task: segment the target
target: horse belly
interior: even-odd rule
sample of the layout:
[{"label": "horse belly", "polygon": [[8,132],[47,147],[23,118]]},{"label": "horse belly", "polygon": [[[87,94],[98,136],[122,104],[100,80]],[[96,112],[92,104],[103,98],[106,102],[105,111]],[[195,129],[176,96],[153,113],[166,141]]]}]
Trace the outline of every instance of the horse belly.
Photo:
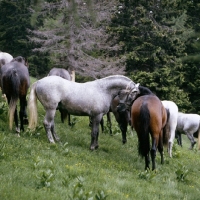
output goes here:
[{"label": "horse belly", "polygon": [[97,115],[101,113],[106,114],[109,110],[109,105],[108,105],[103,102],[99,102],[94,99],[88,98],[78,98],[78,99],[73,101],[72,99],[67,98],[66,100],[62,101],[63,107],[67,110],[69,114],[81,116],[92,116]]}]

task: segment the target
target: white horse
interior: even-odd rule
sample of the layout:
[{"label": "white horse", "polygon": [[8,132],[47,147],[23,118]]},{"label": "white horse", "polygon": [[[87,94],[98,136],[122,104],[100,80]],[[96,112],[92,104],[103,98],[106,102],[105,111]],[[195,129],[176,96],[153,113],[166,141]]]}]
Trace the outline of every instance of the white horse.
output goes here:
[{"label": "white horse", "polygon": [[5,64],[11,62],[9,61],[13,60],[13,56],[8,53],[4,52],[0,52],[0,64],[1,66]]},{"label": "white horse", "polygon": [[67,110],[69,114],[81,116],[90,116],[92,121],[91,143],[90,148],[92,150],[98,148],[99,124],[103,116],[108,113],[111,105],[112,99],[118,94],[120,90],[125,89],[135,90],[139,92],[138,85],[133,82],[132,80],[127,77],[120,75],[116,75],[84,83],[79,83],[67,80],[64,79],[58,76],[49,76],[35,82],[32,86],[30,93],[28,105],[30,117],[29,124],[29,128],[34,128],[37,124],[37,98],[41,103],[46,111],[44,122],[44,126],[50,143],[55,143],[54,139],[59,141],[59,139],[55,132],[54,125],[54,118],[56,110],[58,103],[65,109]]},{"label": "white horse", "polygon": [[[184,132],[187,136],[191,143],[190,149],[194,149],[193,148],[196,143],[196,142],[193,135],[194,133],[198,132],[198,145],[200,150],[200,139],[199,135],[200,131],[200,115],[196,114],[188,114],[179,112],[178,115],[177,127],[176,129],[179,133],[178,133],[180,138],[180,136],[181,132]],[[182,143],[181,140],[180,142]]]},{"label": "white horse", "polygon": [[168,146],[168,151],[171,158],[172,156],[172,149],[174,141],[176,128],[177,124],[178,112],[178,107],[174,102],[170,101],[167,101],[166,100],[162,101],[162,102],[165,108],[169,110],[170,115],[168,121],[166,129],[168,129],[165,131],[169,131],[169,137],[170,135]]}]

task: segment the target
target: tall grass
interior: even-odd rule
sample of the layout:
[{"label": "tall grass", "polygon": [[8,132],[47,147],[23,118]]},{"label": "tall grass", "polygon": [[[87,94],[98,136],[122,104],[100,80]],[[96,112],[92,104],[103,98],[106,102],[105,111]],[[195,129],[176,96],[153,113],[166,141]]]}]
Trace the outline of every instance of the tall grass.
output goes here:
[{"label": "tall grass", "polygon": [[138,156],[137,147],[137,140],[136,133],[132,134],[128,133],[127,144],[123,145],[121,141],[121,135],[118,126],[112,118],[114,135],[110,136],[107,131],[100,132],[99,141],[99,149],[94,151],[89,151],[90,139],[90,130],[88,117],[77,117],[73,116],[74,126],[70,127],[65,123],[61,123],[59,111],[56,114],[55,121],[57,133],[62,140],[56,144],[49,144],[43,127],[44,111],[39,103],[39,126],[35,132],[27,130],[21,134],[21,137],[17,137],[14,131],[9,130],[6,110],[0,113],[0,199],[3,200],[44,200],[85,199],[130,200],[136,199],[139,200],[177,199],[194,200],[199,199],[200,189],[199,190],[200,176],[200,155],[196,148],[192,151],[188,149],[190,145],[189,140],[183,135],[183,147],[178,146],[175,140],[173,151],[173,158],[170,158],[165,149],[165,164],[161,166],[159,152],[156,158],[157,171],[144,171],[145,164],[143,159]]}]

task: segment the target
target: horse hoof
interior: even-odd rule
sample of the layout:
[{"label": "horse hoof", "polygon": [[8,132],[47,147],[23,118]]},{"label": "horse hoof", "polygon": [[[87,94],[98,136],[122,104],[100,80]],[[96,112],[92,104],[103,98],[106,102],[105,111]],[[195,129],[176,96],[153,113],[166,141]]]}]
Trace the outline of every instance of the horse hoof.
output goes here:
[{"label": "horse hoof", "polygon": [[20,134],[18,133],[20,133],[20,129],[18,128],[16,128],[16,133]]},{"label": "horse hoof", "polygon": [[98,145],[92,145],[91,147],[90,145],[90,150],[94,150],[98,148]]},{"label": "horse hoof", "polygon": [[127,143],[127,140],[123,140],[122,143],[125,144]]},{"label": "horse hoof", "polygon": [[23,121],[24,125],[28,125],[28,118],[24,118]]}]

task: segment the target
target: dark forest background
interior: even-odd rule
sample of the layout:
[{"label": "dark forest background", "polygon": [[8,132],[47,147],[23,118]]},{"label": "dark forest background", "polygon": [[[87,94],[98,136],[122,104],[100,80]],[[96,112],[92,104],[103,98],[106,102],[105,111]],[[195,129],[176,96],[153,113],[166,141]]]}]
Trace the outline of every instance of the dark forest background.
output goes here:
[{"label": "dark forest background", "polygon": [[30,75],[39,79],[47,75],[50,69],[54,67],[62,67],[67,69],[76,71],[76,81],[83,82],[103,77],[114,74],[122,74],[130,77],[134,82],[138,82],[142,85],[149,87],[152,91],[158,95],[161,100],[170,100],[175,102],[178,106],[180,111],[196,113],[200,113],[200,39],[200,3],[196,0],[154,0],[150,1],[144,0],[112,0],[108,1],[98,0],[45,0],[0,0],[1,15],[0,16],[0,50],[9,53],[15,57],[21,55],[28,59]]}]

